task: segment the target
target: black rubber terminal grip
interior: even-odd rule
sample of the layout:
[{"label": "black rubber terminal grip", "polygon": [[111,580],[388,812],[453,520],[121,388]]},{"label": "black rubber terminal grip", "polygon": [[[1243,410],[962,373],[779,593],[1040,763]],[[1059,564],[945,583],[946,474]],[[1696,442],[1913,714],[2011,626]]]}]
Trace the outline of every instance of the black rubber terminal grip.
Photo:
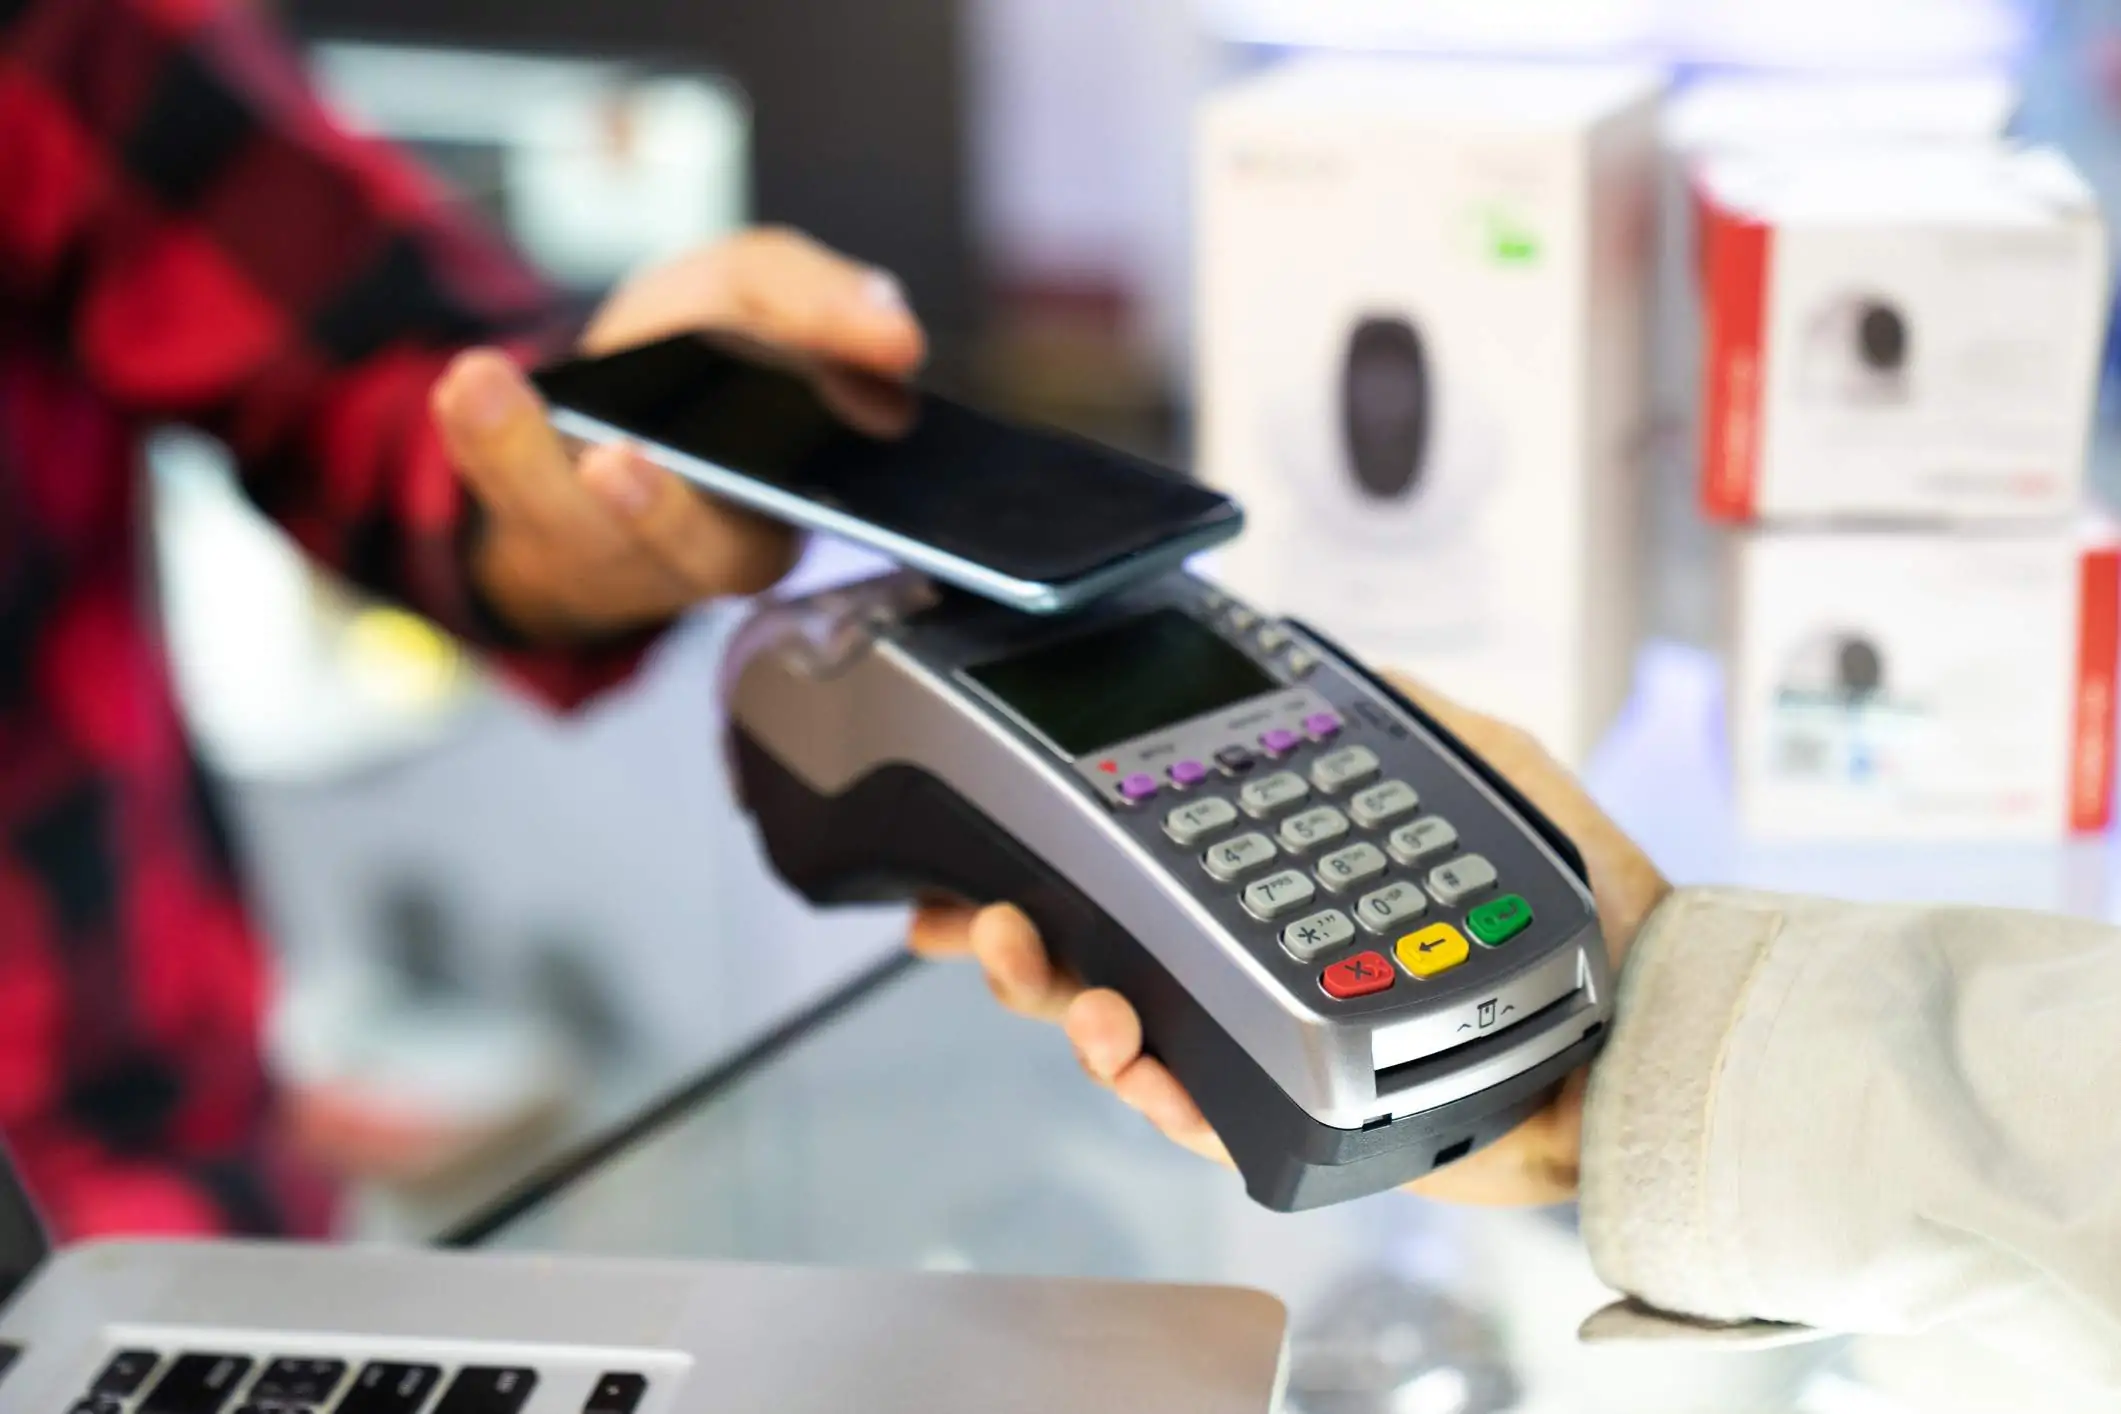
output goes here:
[{"label": "black rubber terminal grip", "polygon": [[1360,678],[1412,716],[1472,770],[1544,840],[1587,888],[1590,877],[1580,852],[1572,840],[1526,798],[1517,787],[1427,711],[1420,707],[1389,681],[1343,650],[1335,641],[1300,620],[1289,619],[1288,626],[1309,637],[1334,657],[1353,675]]},{"label": "black rubber terminal grip", "polygon": [[1538,1110],[1570,1072],[1587,1061],[1597,1046],[1596,1028],[1555,1058],[1487,1090],[1430,1111],[1353,1131],[1326,1126],[1303,1111],[1147,950],[1074,885],[941,780],[909,764],[882,766],[836,797],[814,792],[738,728],[730,731],[743,802],[759,822],[769,857],[782,878],[815,904],[903,900],[940,891],[981,903],[1007,900],[1024,909],[1055,957],[1090,985],[1113,988],[1129,999],[1141,1015],[1147,1049],[1172,1069],[1225,1143],[1253,1199],[1271,1209],[1294,1212],[1396,1187],[1497,1139]]}]

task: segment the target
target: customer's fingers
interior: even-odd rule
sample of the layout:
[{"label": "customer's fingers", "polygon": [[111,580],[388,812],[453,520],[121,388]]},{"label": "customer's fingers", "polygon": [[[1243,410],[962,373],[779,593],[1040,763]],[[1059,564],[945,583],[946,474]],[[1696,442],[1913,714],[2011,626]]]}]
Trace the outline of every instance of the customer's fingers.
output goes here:
[{"label": "customer's fingers", "polygon": [[1081,988],[1053,965],[1034,926],[1021,911],[1010,905],[997,905],[981,911],[972,921],[969,930],[970,947],[997,999],[1007,1008],[1022,1015],[1046,1021],[1057,1020]]},{"label": "customer's fingers", "polygon": [[813,370],[814,386],[828,406],[851,427],[875,439],[891,441],[903,439],[915,428],[919,410],[919,398],[910,385],[898,379],[862,372],[847,366],[827,364]]},{"label": "customer's fingers", "polygon": [[889,374],[910,373],[925,357],[925,340],[893,276],[848,258],[793,230],[763,226],[649,271],[620,287],[593,319],[581,343],[586,354],[601,354],[690,330],[715,329],[855,363]]},{"label": "customer's fingers", "polygon": [[435,386],[430,405],[449,456],[485,506],[494,512],[544,527],[562,526],[595,509],[573,475],[566,451],[547,420],[542,402],[514,361],[496,349],[479,348],[457,355]]},{"label": "customer's fingers", "polygon": [[925,341],[896,279],[888,273],[854,261],[791,229],[763,226],[725,243],[728,287],[738,313],[733,326],[766,341],[849,360],[884,372],[903,373],[916,368],[925,354]]}]

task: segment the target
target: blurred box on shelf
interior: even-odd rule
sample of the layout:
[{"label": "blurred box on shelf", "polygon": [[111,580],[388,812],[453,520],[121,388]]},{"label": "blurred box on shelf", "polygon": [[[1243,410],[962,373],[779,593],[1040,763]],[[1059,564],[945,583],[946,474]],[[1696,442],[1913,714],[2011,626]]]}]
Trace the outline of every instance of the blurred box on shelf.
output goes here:
[{"label": "blurred box on shelf", "polygon": [[670,258],[735,230],[747,220],[753,123],[747,95],[725,74],[643,66],[609,53],[537,54],[348,41],[316,44],[310,56],[319,82],[334,104],[363,128],[411,148],[482,208],[547,275],[576,291],[600,291],[641,264]]},{"label": "blurred box on shelf", "polygon": [[1731,717],[1739,815],[1748,834],[1773,838],[1919,839],[1972,838],[2053,839],[2105,829],[2111,812],[2121,540],[2111,523],[2089,519],[2064,524],[1931,530],[1761,529],[1731,533]]},{"label": "blurred box on shelf", "polygon": [[1965,519],[2052,517],[2070,512],[2082,491],[2106,321],[2109,266],[2105,228],[2089,186],[2059,153],[1999,145],[1888,147],[1733,156],[1703,164],[1699,177],[1705,341],[1702,496],[1708,514],[1724,521],[1832,516]]},{"label": "blurred box on shelf", "polygon": [[1653,348],[1657,424],[1682,439],[1689,456],[1697,449],[1701,343],[1697,239],[1691,175],[1699,164],[1721,156],[1844,149],[1850,144],[1985,144],[2003,139],[2019,107],[2018,84],[2001,69],[1941,74],[1708,73],[1674,90],[1664,109],[1661,134],[1665,151],[1659,194],[1660,241]]},{"label": "blurred box on shelf", "polygon": [[1198,130],[1200,473],[1247,505],[1248,534],[1218,558],[1217,573],[1265,609],[1303,616],[1369,659],[1414,671],[1462,700],[1522,723],[1565,759],[1580,761],[1624,697],[1639,623],[1640,453],[1645,426],[1647,293],[1653,252],[1660,73],[1632,66],[1524,66],[1314,57],[1290,63],[1209,98]]}]

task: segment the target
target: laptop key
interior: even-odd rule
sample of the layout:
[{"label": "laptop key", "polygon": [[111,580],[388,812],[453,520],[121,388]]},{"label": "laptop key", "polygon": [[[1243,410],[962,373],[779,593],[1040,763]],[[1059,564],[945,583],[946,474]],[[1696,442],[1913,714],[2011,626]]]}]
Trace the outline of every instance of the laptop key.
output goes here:
[{"label": "laptop key", "polygon": [[122,1414],[124,1407],[122,1400],[112,1395],[90,1395],[73,1405],[70,1414]]},{"label": "laptop key", "polygon": [[345,1361],[330,1359],[279,1358],[272,1361],[253,1384],[246,1397],[253,1403],[296,1405],[323,1404],[337,1388],[347,1371]]},{"label": "laptop key", "polygon": [[219,1414],[254,1364],[248,1357],[222,1354],[184,1354],[177,1357],[150,1390],[141,1406],[142,1414]]},{"label": "laptop key", "polygon": [[336,1414],[413,1414],[423,1407],[443,1373],[438,1366],[377,1362],[366,1365],[336,1407]]},{"label": "laptop key", "polygon": [[644,1376],[636,1373],[610,1372],[601,1376],[584,1407],[584,1414],[633,1414],[645,1394],[647,1382]]},{"label": "laptop key", "polygon": [[160,1355],[155,1351],[133,1349],[117,1351],[91,1385],[90,1394],[129,1397],[137,1391],[160,1361]]},{"label": "laptop key", "polygon": [[537,1383],[537,1374],[528,1368],[466,1366],[459,1371],[436,1406],[433,1414],[516,1414],[528,1400]]}]

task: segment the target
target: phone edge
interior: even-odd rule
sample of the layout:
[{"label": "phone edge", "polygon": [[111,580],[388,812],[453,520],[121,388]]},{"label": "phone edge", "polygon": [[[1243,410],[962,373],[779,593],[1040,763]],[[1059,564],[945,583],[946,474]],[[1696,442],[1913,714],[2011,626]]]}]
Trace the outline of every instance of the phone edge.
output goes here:
[{"label": "phone edge", "polygon": [[1170,539],[1070,580],[1048,583],[1015,577],[769,485],[734,470],[653,441],[571,408],[555,405],[548,409],[548,421],[564,436],[588,443],[621,442],[636,447],[650,460],[718,496],[801,529],[826,533],[875,551],[907,567],[1016,610],[1041,615],[1061,614],[1123,587],[1174,570],[1193,555],[1232,539],[1243,529],[1243,508],[1223,496],[1228,513]]}]

